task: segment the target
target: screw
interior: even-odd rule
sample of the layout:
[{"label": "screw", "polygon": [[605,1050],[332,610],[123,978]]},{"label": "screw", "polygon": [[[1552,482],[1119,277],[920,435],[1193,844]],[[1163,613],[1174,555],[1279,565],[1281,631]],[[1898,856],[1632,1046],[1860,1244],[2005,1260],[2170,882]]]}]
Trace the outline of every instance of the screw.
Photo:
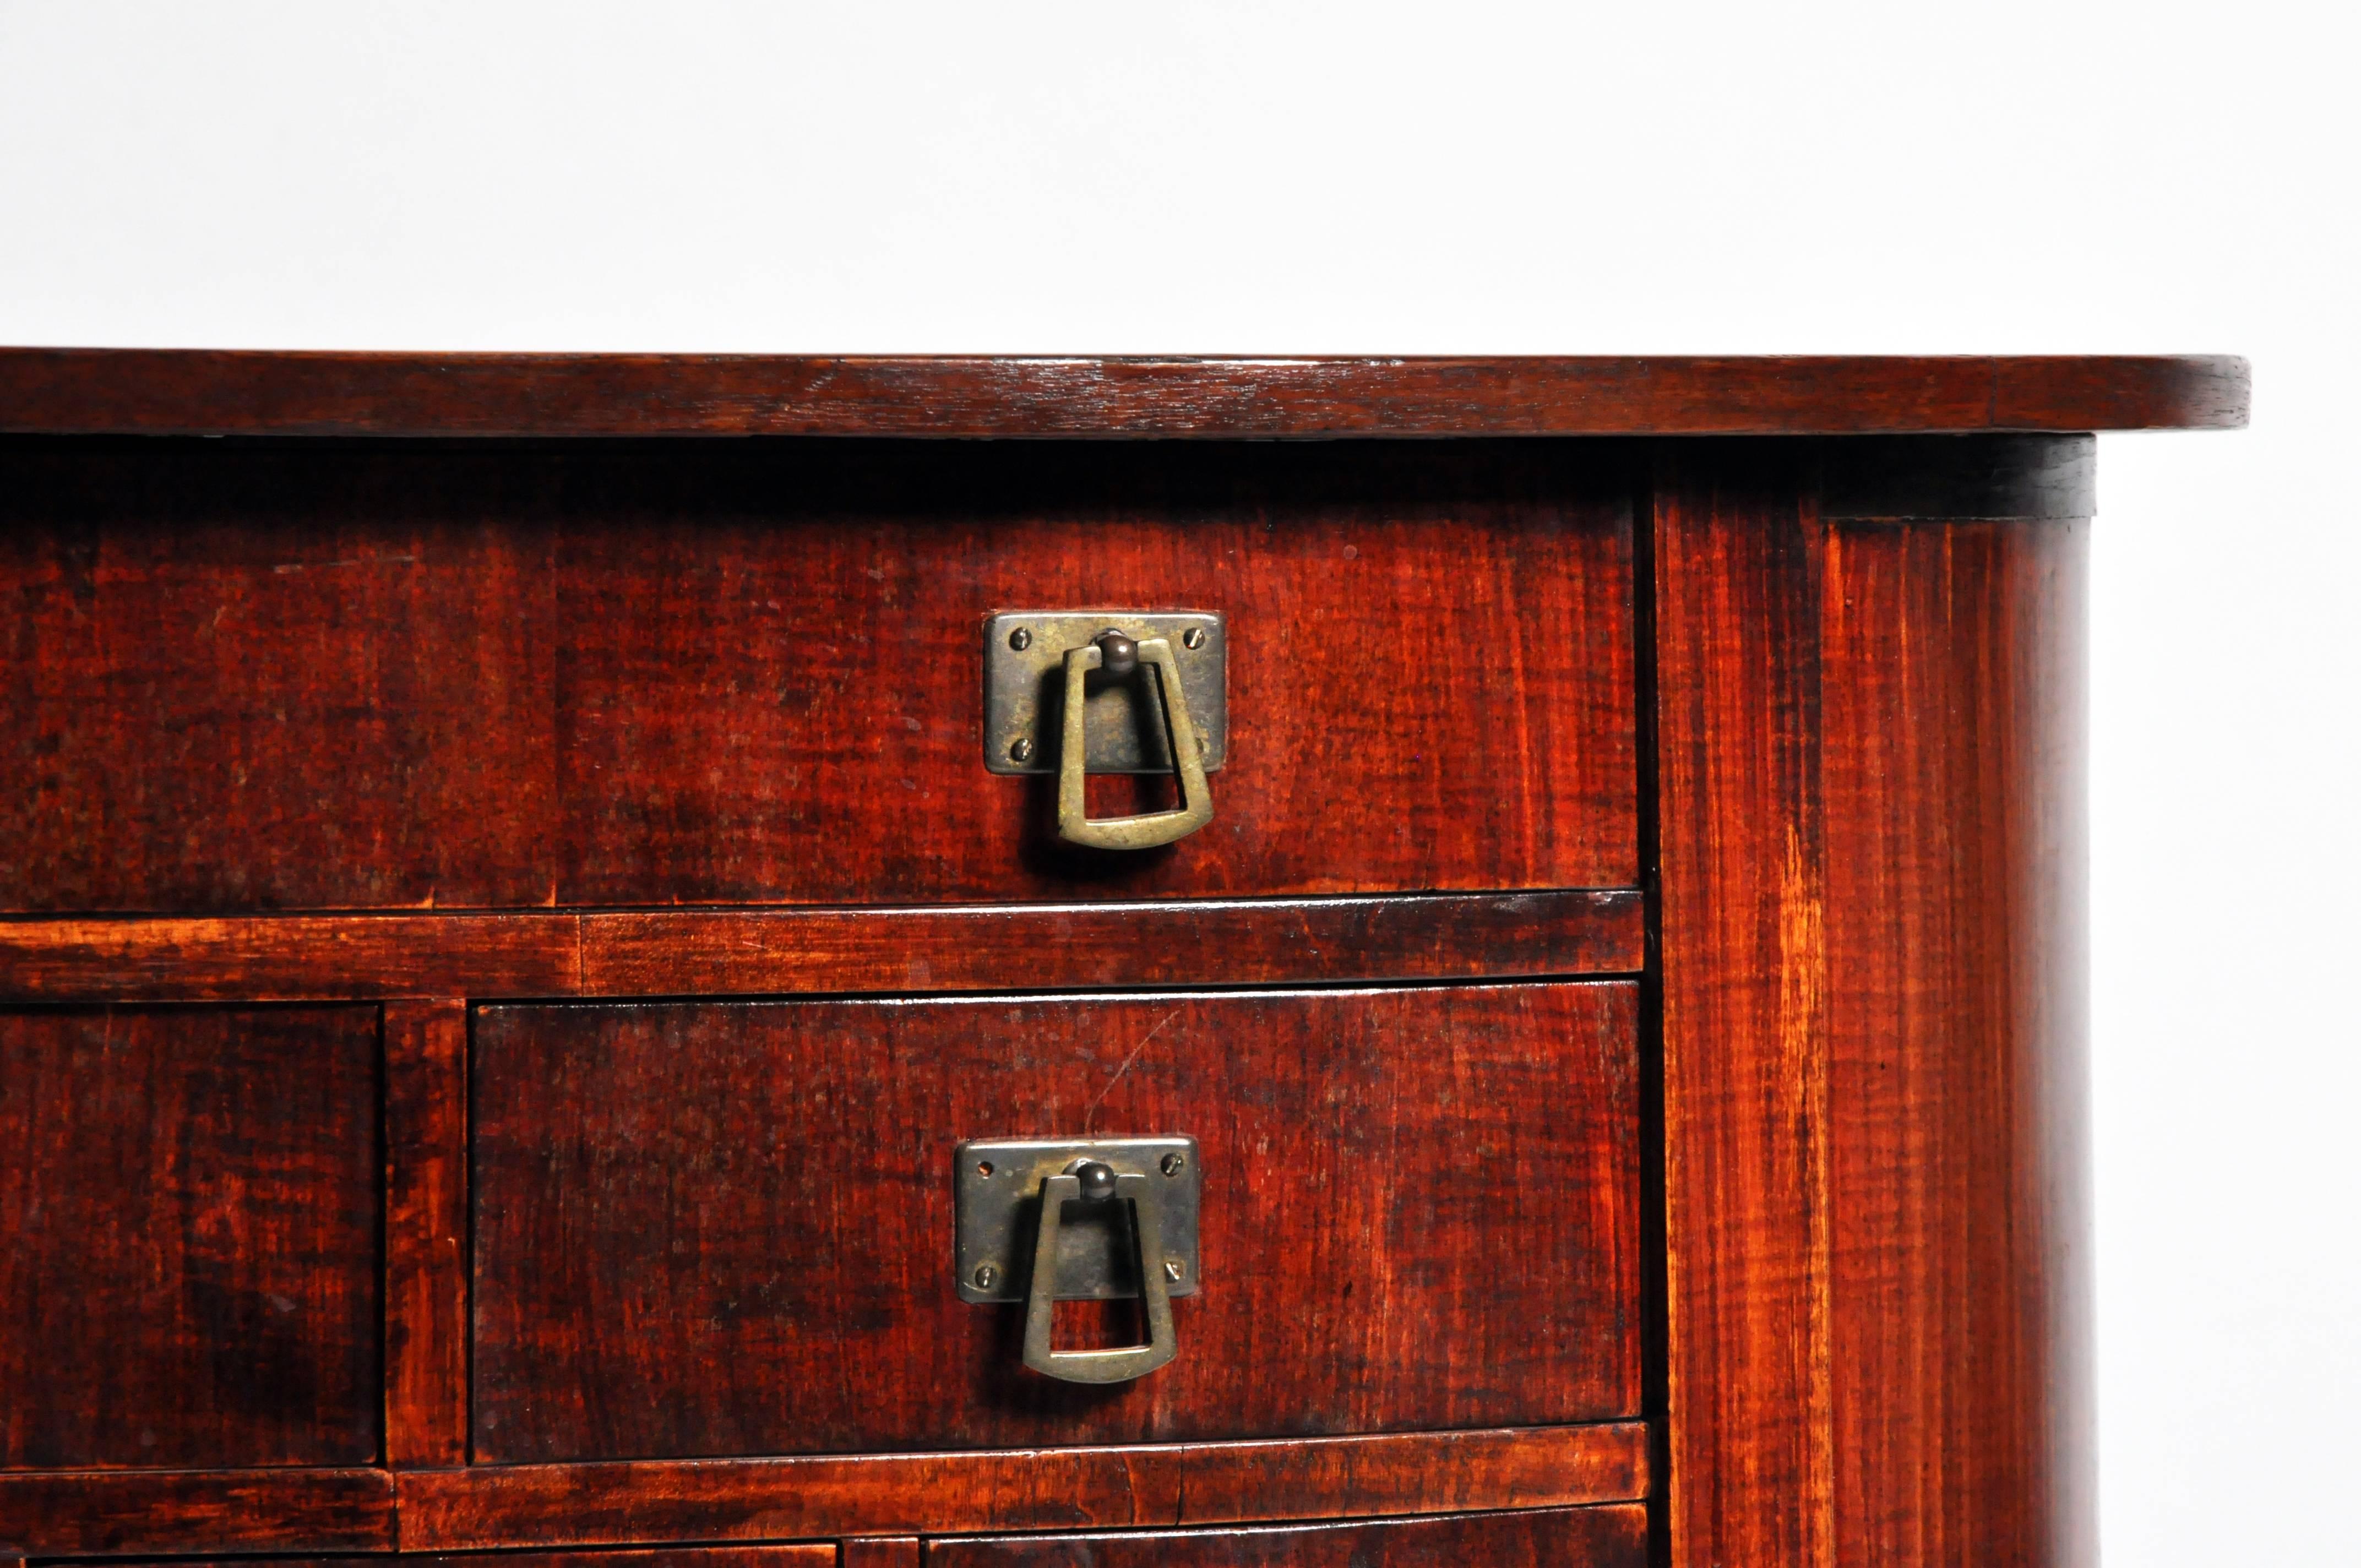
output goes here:
[{"label": "screw", "polygon": [[1177,1283],[1181,1281],[1185,1273],[1185,1266],[1183,1260],[1176,1257],[1167,1259],[1164,1265],[1164,1270],[1169,1282]]},{"label": "screw", "polygon": [[974,1270],[972,1277],[976,1288],[987,1290],[993,1288],[998,1277],[998,1271],[992,1264],[980,1264]]},{"label": "screw", "polygon": [[1185,1157],[1177,1151],[1164,1156],[1160,1163],[1160,1169],[1170,1178],[1177,1177],[1185,1168],[1186,1163]]},{"label": "screw", "polygon": [[1025,739],[1018,739],[1011,745],[1009,754],[1012,760],[1019,764],[1027,762],[1032,759],[1035,750],[1032,740]]},{"label": "screw", "polygon": [[1204,628],[1193,626],[1184,630],[1181,641],[1185,649],[1195,650],[1202,646],[1205,641],[1206,635]]},{"label": "screw", "polygon": [[1008,644],[1013,651],[1023,652],[1031,645],[1032,635],[1028,629],[1020,627],[1009,632]]}]

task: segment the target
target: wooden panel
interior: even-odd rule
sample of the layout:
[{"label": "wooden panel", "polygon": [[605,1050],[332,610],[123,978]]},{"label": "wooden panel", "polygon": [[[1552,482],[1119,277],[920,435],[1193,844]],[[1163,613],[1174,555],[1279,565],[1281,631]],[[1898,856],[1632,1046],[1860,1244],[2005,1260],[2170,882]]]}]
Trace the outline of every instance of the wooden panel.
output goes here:
[{"label": "wooden panel", "polygon": [[378,1021],[374,1008],[0,1011],[0,1468],[365,1464],[378,1455]]},{"label": "wooden panel", "polygon": [[0,671],[0,767],[18,784],[0,796],[0,840],[15,847],[0,877],[0,906],[37,910],[233,910],[270,907],[538,904],[554,891],[544,869],[516,854],[554,810],[549,696],[553,644],[549,532],[501,464],[487,456],[345,457],[322,450],[241,446],[236,452],[83,443],[12,447],[0,496],[0,587],[6,592],[8,659]]},{"label": "wooden panel", "polygon": [[1007,907],[917,911],[672,912],[586,917],[583,992],[608,995],[906,990],[946,991],[1123,985],[1488,978],[1638,971],[1644,959],[1644,903],[1638,892],[1598,892],[1176,903],[1074,907],[1052,912]]},{"label": "wooden panel", "polygon": [[1642,1568],[1646,1561],[1646,1510],[1626,1506],[1341,1524],[1209,1530],[1045,1535],[929,1541],[926,1552],[927,1568],[1458,1568],[1477,1563],[1488,1568]]},{"label": "wooden panel", "polygon": [[[36,912],[1016,900],[1620,886],[1636,882],[1628,452],[1590,443],[1217,446],[830,443],[316,446],[54,441],[15,444],[0,500],[0,570],[16,656],[0,668],[0,757],[25,786],[0,796],[1,907]],[[1124,859],[1056,839],[1053,779],[987,775],[980,751],[981,622],[998,609],[1191,605],[1229,614],[1231,763],[1214,777],[1215,820],[1183,844]]]},{"label": "wooden panel", "polygon": [[1824,849],[1817,762],[1819,666],[1811,616],[1818,587],[1800,453],[1769,452],[1747,468],[1731,454],[1694,468],[1668,463],[1657,499],[1658,656],[1667,1185],[1671,1530],[1675,1563],[1685,1568],[1735,1562],[1826,1564],[1834,1543],[1827,1232],[1828,1211]]},{"label": "wooden panel", "polygon": [[916,1536],[896,1536],[851,1539],[842,1541],[840,1568],[921,1568],[921,1541]]},{"label": "wooden panel", "polygon": [[[511,1462],[1306,1434],[1601,1419],[1637,1409],[1635,988],[1628,982],[1426,990],[997,1001],[489,1007],[476,1020],[474,1439],[478,1459]],[[1176,1303],[1180,1358],[1151,1377],[1113,1389],[1051,1382],[1020,1367],[1021,1307],[969,1307],[952,1293],[950,1150],[963,1136],[1190,1133],[1204,1151],[1203,1293]]]},{"label": "wooden panel", "polygon": [[285,353],[13,348],[0,352],[0,431],[393,434],[823,434],[1242,436],[1793,433],[2004,429],[2078,430],[2244,425],[2249,391],[2246,363],[2228,356],[1397,357],[1382,359],[918,358],[616,355]]},{"label": "wooden panel", "polygon": [[385,1452],[394,1465],[462,1464],[467,1458],[467,1006],[451,1002],[389,1003],[384,1009],[386,1171]]},{"label": "wooden panel", "polygon": [[149,1554],[224,1552],[390,1552],[395,1544],[390,1477],[382,1470],[349,1469],[0,1474],[0,1551],[46,1556]]},{"label": "wooden panel", "polygon": [[1670,1357],[1670,1534],[1674,1563],[2079,1563],[2092,1560],[2082,1126],[2081,613],[2084,525],[2069,520],[1903,526],[1823,519],[1795,453],[1668,456],[1657,505]]},{"label": "wooden panel", "polygon": [[26,1001],[209,1001],[373,1000],[382,997],[573,994],[579,987],[580,918],[571,915],[387,915],[0,920],[0,997]]},{"label": "wooden panel", "polygon": [[0,999],[22,1001],[307,1000],[445,995],[532,997],[1042,989],[1123,985],[1458,979],[1637,972],[1644,959],[1644,898],[1634,890],[1513,894],[901,909],[715,910],[632,914],[286,916],[0,921]]},{"label": "wooden panel", "polygon": [[2049,522],[1904,530],[1832,528],[1824,538],[1822,778],[1832,802],[1827,923],[1831,1156],[1836,1484],[1843,1503],[1840,1564],[2095,1562],[2088,1260],[2082,616],[2087,524]]},{"label": "wooden panel", "polygon": [[[570,520],[562,547],[558,719],[566,818],[559,881],[568,903],[931,900],[1631,885],[1635,879],[1628,489],[1620,455],[1565,445],[1470,444],[1439,447],[878,447],[740,470],[728,489],[677,470],[612,464],[598,516]],[[1127,856],[1070,847],[1053,834],[1055,779],[985,775],[980,748],[981,622],[995,609],[1097,605],[1204,608],[1228,616],[1229,764],[1213,777],[1214,820],[1180,845]]]},{"label": "wooden panel", "polygon": [[398,1480],[405,1549],[449,1549],[535,1542],[577,1544],[686,1539],[715,1541],[837,1534],[1150,1527],[1620,1502],[1647,1495],[1646,1431],[1630,1424],[1399,1434],[1338,1439],[883,1456],[492,1467],[402,1473]]},{"label": "wooden panel", "polygon": [[[754,1546],[688,1546],[631,1551],[573,1552],[510,1552],[492,1559],[474,1554],[404,1552],[397,1558],[375,1556],[273,1557],[269,1559],[173,1560],[151,1564],[125,1564],[122,1568],[840,1568],[840,1553],[836,1542],[811,1542]],[[917,1542],[912,1541],[911,1563],[917,1563]],[[843,1568],[860,1568],[849,1555]]]}]

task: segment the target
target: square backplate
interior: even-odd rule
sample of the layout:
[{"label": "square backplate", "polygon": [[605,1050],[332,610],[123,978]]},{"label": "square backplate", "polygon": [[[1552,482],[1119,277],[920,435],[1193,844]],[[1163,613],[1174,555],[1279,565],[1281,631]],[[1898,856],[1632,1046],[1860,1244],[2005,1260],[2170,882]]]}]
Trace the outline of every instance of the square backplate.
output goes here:
[{"label": "square backplate", "polygon": [[[1081,1159],[1102,1160],[1117,1173],[1148,1176],[1158,1192],[1163,1258],[1146,1260],[1149,1266],[1167,1266],[1167,1289],[1173,1298],[1195,1294],[1199,1274],[1198,1239],[1201,1185],[1199,1152],[1192,1137],[971,1140],[955,1149],[956,1265],[959,1295],[969,1302],[1014,1302],[1027,1299],[1039,1223],[1042,1182]],[[1112,1202],[1071,1204],[1060,1220],[1058,1300],[1131,1299],[1139,1296],[1127,1204]]]},{"label": "square backplate", "polygon": [[[1006,774],[1055,773],[1059,768],[1066,652],[1112,628],[1136,639],[1164,637],[1172,648],[1191,719],[1200,737],[1206,772],[1221,768],[1226,753],[1226,630],[1223,616],[1212,612],[1011,611],[992,616],[984,628],[984,762],[989,772]],[[1091,679],[1085,696],[1086,772],[1096,773],[1165,773],[1173,771],[1154,676],[1117,680]]]}]

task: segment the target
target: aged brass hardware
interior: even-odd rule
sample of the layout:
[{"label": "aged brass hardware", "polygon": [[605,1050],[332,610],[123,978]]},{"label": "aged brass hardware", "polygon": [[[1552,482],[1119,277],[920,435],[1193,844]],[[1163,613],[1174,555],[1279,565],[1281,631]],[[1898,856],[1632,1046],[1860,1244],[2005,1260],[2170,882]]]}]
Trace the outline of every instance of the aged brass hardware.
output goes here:
[{"label": "aged brass hardware", "polygon": [[[1026,1302],[1025,1365],[1067,1382],[1108,1383],[1134,1379],[1174,1359],[1178,1343],[1170,1300],[1196,1292],[1200,1179],[1194,1142],[1183,1136],[1121,1139],[969,1141],[955,1150],[958,1293],[967,1302]],[[1144,1345],[1060,1353],[1051,1341],[1056,1300],[1142,1299],[1148,1336]]]},{"label": "aged brass hardware", "polygon": [[[1173,645],[1188,715],[1196,730],[1203,768],[1210,776],[1226,763],[1226,637],[1224,618],[1212,612],[1013,611],[993,616],[985,625],[983,761],[988,771],[1004,774],[1057,773],[1060,767],[1066,652],[1112,629],[1137,642],[1160,637]],[[1152,675],[1116,679],[1103,668],[1085,684],[1085,768],[1092,773],[1174,773],[1159,680]]]},{"label": "aged brass hardware", "polygon": [[[1069,841],[1101,849],[1138,850],[1173,842],[1204,826],[1212,818],[1212,803],[1197,737],[1188,711],[1171,644],[1163,637],[1136,641],[1111,628],[1089,643],[1066,652],[1058,817],[1058,834]],[[1084,695],[1088,671],[1103,667],[1113,678],[1125,679],[1146,668],[1156,671],[1160,690],[1161,708],[1181,798],[1180,806],[1170,811],[1094,819],[1088,817],[1085,793],[1086,756]]]}]

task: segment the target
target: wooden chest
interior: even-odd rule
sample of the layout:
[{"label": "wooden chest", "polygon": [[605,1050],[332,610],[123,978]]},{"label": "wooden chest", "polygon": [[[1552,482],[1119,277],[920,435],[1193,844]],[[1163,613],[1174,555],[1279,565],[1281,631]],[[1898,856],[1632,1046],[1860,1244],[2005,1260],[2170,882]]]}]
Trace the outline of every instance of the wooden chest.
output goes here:
[{"label": "wooden chest", "polygon": [[2095,429],[2243,424],[2246,369],[2230,359],[1137,361],[335,356],[8,350],[0,368],[0,1555],[370,1561],[396,1552],[529,1568],[1354,1564],[2074,1563],[2092,1558],[2082,1085],[2082,589]]}]

